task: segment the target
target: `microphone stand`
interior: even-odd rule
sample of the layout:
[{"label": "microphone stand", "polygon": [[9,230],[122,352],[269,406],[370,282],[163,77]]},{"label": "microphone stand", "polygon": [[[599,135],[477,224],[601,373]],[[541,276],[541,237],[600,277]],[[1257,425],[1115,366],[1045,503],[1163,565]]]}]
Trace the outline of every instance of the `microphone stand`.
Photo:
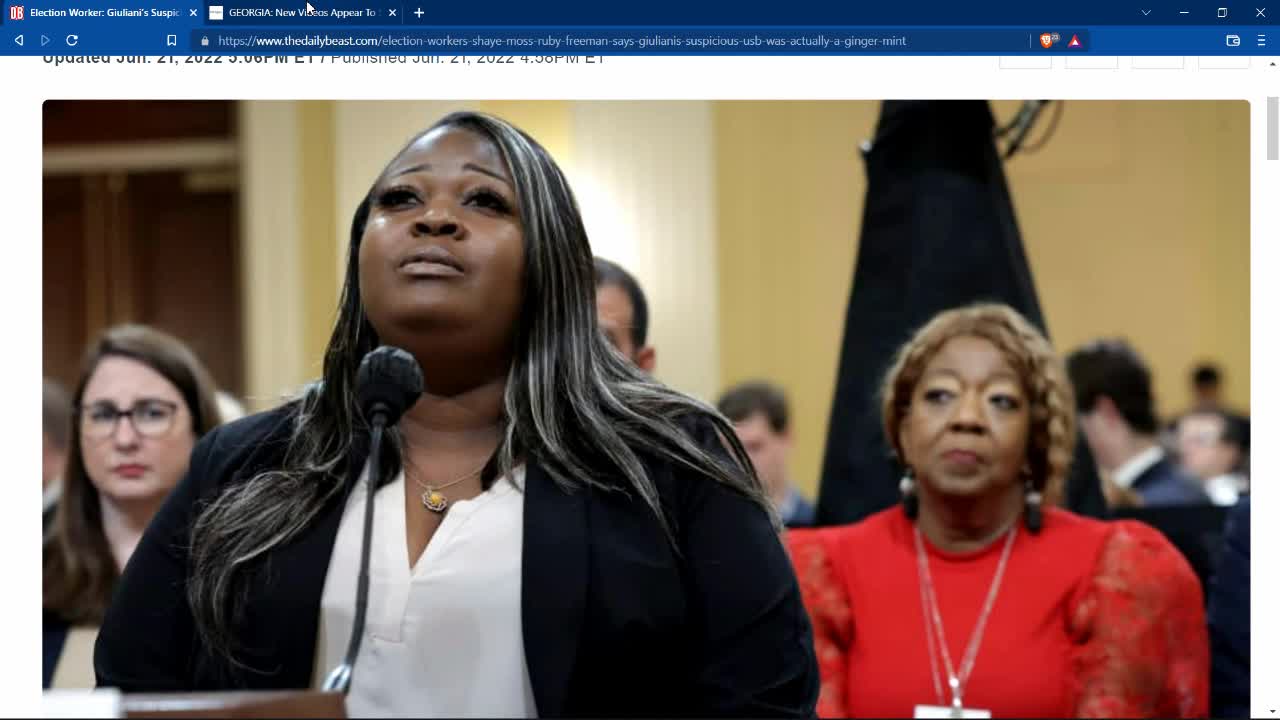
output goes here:
[{"label": "microphone stand", "polygon": [[371,550],[371,540],[375,493],[380,472],[379,463],[382,439],[388,416],[383,408],[377,408],[373,414],[370,449],[370,454],[366,462],[366,504],[364,513],[360,568],[358,578],[355,611],[351,636],[346,654],[342,663],[328,674],[323,685],[323,690],[347,693],[351,684],[354,665],[360,648],[368,602],[369,589],[369,569]]}]

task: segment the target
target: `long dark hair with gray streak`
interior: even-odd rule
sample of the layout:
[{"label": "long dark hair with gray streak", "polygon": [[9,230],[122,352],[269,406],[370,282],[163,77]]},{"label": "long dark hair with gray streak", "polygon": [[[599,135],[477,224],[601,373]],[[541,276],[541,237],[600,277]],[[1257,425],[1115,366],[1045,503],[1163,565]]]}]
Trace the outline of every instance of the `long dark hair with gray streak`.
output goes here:
[{"label": "long dark hair with gray streak", "polygon": [[[610,345],[597,327],[592,253],[576,202],[561,170],[538,142],[505,121],[483,114],[465,112],[448,115],[408,144],[441,127],[462,128],[487,139],[499,150],[514,180],[524,229],[525,256],[523,309],[503,400],[504,432],[485,476],[507,475],[524,457],[537,461],[564,490],[574,492],[585,486],[626,493],[645,502],[673,545],[676,536],[640,457],[657,457],[723,484],[754,501],[777,522],[777,518],[730,423],[709,406],[663,385],[638,370]],[[283,466],[230,487],[203,509],[193,528],[188,596],[198,630],[208,649],[240,668],[251,669],[236,656],[244,646],[232,630],[242,616],[250,575],[261,570],[267,553],[300,534],[345,487],[364,425],[352,392],[358,363],[380,343],[360,301],[358,256],[372,198],[366,197],[353,217],[345,282],[337,321],[325,354],[323,379],[298,401]],[[712,426],[728,453],[700,445],[680,426],[697,417]],[[399,437],[392,433],[389,473],[399,469]]]}]

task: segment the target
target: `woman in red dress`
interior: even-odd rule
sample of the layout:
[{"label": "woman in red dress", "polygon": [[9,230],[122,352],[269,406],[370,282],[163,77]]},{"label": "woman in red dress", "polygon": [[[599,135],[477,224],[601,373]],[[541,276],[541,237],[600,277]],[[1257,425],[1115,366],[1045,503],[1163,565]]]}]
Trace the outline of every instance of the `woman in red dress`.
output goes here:
[{"label": "woman in red dress", "polygon": [[1071,391],[1060,363],[1043,335],[1009,307],[988,304],[947,311],[934,318],[902,348],[883,385],[884,432],[907,470],[902,482],[903,504],[848,526],[788,532],[788,543],[813,625],[822,681],[818,712],[823,717],[1197,717],[1207,714],[1208,648],[1201,593],[1197,579],[1179,553],[1155,530],[1134,522],[1100,522],[1050,507],[1066,474],[1075,433]]}]

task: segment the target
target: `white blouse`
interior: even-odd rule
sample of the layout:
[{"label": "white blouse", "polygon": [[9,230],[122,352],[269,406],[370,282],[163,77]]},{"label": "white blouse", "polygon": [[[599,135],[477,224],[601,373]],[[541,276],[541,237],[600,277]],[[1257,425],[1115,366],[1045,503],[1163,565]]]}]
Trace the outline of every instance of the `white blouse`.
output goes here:
[{"label": "white blouse", "polygon": [[[488,491],[470,500],[451,503],[443,520],[415,565],[410,567],[407,548],[404,473],[376,492],[367,621],[346,703],[350,717],[384,716],[417,717],[536,717],[536,709],[525,659],[521,615],[523,500],[523,467],[514,470],[515,487],[507,478],[498,479]],[[319,688],[328,672],[343,661],[353,623],[366,488],[364,477],[350,495],[341,520],[323,591],[313,683]],[[415,505],[408,512],[430,512]]]}]

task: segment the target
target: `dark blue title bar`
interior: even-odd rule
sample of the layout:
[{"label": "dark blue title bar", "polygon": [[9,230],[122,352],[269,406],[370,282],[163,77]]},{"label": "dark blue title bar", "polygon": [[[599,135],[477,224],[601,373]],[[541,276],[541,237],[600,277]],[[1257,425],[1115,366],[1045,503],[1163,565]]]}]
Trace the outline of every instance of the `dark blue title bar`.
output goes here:
[{"label": "dark blue title bar", "polygon": [[382,24],[424,24],[434,26],[568,27],[573,26],[877,26],[1056,27],[1125,26],[1148,27],[1173,26],[1272,25],[1280,7],[1267,8],[1268,0],[1218,0],[1190,2],[1143,0],[1061,0],[1053,2],[1028,2],[1024,0],[988,0],[962,3],[951,0],[928,0],[832,3],[827,0],[793,0],[789,2],[732,2],[728,0],[652,0],[642,3],[589,2],[582,0],[531,3],[526,0],[491,0],[470,3],[415,0],[312,0],[310,13],[304,0],[137,0],[0,0],[0,23],[13,27],[40,17],[42,12],[62,10],[61,19],[106,19],[105,13],[90,18],[86,13],[115,10],[172,11],[193,25],[298,24],[367,24],[372,18]]},{"label": "dark blue title bar", "polygon": [[[1134,2],[996,2],[828,3],[815,0],[746,4],[715,0],[696,3],[661,0],[635,5],[575,2],[529,3],[525,0],[488,0],[484,3],[442,3],[417,0],[135,0],[2,0],[4,24],[0,29],[0,53],[12,55],[120,55],[285,53],[290,54],[378,54],[451,52],[458,37],[472,38],[463,55],[501,48],[516,52],[578,54],[992,54],[1043,53],[1127,55],[1274,55],[1273,23],[1280,8],[1265,8],[1266,0],[1250,0],[1243,5],[1227,0],[1206,3]],[[542,49],[527,40],[543,36],[562,37],[561,46]]]},{"label": "dark blue title bar", "polygon": [[371,16],[406,23],[438,26],[881,26],[1065,26],[1132,25],[1143,26],[1223,24],[1243,25],[1268,24],[1270,12],[1263,0],[1242,4],[1235,2],[1158,3],[1127,0],[1116,2],[995,2],[968,3],[948,2],[828,2],[824,0],[742,3],[719,0],[653,0],[643,3],[580,2],[531,3],[520,0],[488,0],[482,3],[450,3],[395,0],[384,2],[357,0],[318,0],[312,3],[313,12],[306,12],[304,0],[201,0],[205,8],[221,7],[222,24],[259,25],[340,22],[365,24]]},{"label": "dark blue title bar", "polygon": [[[1100,2],[1032,2],[986,1],[978,3],[942,2],[829,2],[825,0],[743,3],[724,0],[652,0],[642,3],[582,2],[549,2],[531,3],[520,0],[488,0],[482,3],[448,3],[401,0],[398,15],[404,22],[459,26],[657,26],[838,26],[861,25],[890,26],[1157,25],[1195,25],[1209,23],[1257,24],[1269,21],[1266,0],[1243,4],[1230,2],[1158,3],[1127,0]],[[291,0],[225,0],[224,9],[228,14],[239,8],[291,8],[303,5]],[[378,8],[378,4],[343,1],[314,3],[316,10]],[[223,0],[205,0],[205,6],[221,4]]]}]

